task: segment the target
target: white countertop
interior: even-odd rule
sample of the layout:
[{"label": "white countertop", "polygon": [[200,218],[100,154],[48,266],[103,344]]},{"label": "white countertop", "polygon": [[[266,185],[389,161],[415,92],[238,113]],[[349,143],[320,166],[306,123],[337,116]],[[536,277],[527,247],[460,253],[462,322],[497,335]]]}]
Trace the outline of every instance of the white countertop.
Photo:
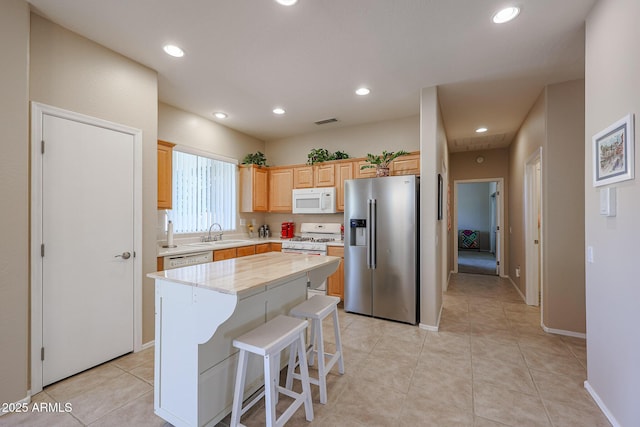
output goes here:
[{"label": "white countertop", "polygon": [[[265,286],[308,272],[311,276],[315,275],[312,270],[322,269],[320,276],[326,277],[337,269],[341,258],[337,257],[270,252],[267,253],[190,266],[147,274],[149,278],[165,280],[186,285],[205,288],[228,294],[237,294],[259,286]],[[315,278],[311,277],[312,283]]]}]

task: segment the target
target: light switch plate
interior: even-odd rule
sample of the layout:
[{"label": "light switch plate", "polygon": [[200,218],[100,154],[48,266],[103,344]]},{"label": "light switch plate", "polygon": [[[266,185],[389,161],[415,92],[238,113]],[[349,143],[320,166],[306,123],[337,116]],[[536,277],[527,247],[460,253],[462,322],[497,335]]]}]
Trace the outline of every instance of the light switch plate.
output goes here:
[{"label": "light switch plate", "polygon": [[616,216],[616,187],[608,187],[600,189],[600,214],[608,217],[612,217]]}]

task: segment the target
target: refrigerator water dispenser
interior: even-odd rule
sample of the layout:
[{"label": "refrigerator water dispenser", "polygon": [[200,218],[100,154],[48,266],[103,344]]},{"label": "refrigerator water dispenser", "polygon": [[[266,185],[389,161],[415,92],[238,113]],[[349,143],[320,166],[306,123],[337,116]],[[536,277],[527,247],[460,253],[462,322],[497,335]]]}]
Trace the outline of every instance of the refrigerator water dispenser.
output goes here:
[{"label": "refrigerator water dispenser", "polygon": [[351,233],[350,234],[350,246],[366,246],[366,219],[351,219],[350,222]]}]

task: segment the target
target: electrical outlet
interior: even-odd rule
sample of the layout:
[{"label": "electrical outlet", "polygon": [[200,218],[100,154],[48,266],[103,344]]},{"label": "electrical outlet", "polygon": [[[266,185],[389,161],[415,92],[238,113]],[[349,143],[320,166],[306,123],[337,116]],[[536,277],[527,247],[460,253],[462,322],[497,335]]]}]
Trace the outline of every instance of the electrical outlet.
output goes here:
[{"label": "electrical outlet", "polygon": [[515,271],[516,277],[518,277],[519,279],[520,275],[520,267],[518,267],[520,266],[516,267]]}]

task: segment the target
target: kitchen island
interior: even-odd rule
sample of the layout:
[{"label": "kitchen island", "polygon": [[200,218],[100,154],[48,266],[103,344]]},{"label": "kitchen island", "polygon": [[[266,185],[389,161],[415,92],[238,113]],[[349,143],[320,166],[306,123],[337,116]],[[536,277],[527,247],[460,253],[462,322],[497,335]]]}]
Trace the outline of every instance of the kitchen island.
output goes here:
[{"label": "kitchen island", "polygon": [[[238,351],[232,345],[232,340],[281,314],[286,314],[293,307],[306,299],[308,282],[312,288],[318,286],[339,267],[340,258],[271,252],[262,254],[174,269],[148,274],[155,282],[155,348],[154,409],[156,414],[175,426],[213,426],[231,412]],[[262,360],[249,359],[245,393],[257,391],[262,385]]]}]

